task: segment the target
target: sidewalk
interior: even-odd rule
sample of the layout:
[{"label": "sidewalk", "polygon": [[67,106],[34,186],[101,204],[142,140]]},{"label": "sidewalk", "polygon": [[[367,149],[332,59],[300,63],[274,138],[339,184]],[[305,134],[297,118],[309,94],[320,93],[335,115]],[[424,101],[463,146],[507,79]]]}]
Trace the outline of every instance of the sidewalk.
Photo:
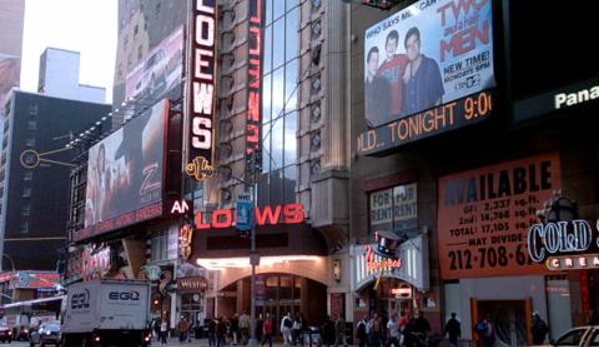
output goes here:
[{"label": "sidewalk", "polygon": [[[168,338],[168,342],[167,347],[178,347],[182,346],[191,347],[208,347],[208,339],[195,339],[190,342],[180,343],[178,338],[172,337],[173,338]],[[158,347],[162,346],[159,341],[154,340],[152,343],[152,347]],[[273,343],[273,347],[284,347],[283,343]],[[244,347],[241,345],[235,345],[229,344],[224,347]],[[297,345],[296,347],[301,347],[301,345]],[[261,347],[259,343],[257,347]],[[306,344],[305,347],[309,347]]]}]

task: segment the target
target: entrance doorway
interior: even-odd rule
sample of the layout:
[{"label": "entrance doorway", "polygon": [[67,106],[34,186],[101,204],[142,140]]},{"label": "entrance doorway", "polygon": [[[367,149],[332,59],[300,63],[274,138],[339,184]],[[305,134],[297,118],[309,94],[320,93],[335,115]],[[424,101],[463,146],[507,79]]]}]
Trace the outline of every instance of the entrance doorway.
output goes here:
[{"label": "entrance doorway", "polygon": [[[319,326],[323,323],[327,312],[325,308],[327,304],[326,286],[320,283],[307,278],[290,274],[273,273],[256,275],[256,317],[265,317],[267,313],[271,316],[274,331],[280,331],[279,325],[284,315],[290,312],[293,318],[297,314],[302,314],[305,324]],[[249,314],[251,302],[250,289],[250,278],[246,277],[224,288],[221,292],[226,294],[229,301],[219,300],[219,312],[226,312],[226,316],[245,311]]]},{"label": "entrance doorway", "polygon": [[530,300],[483,300],[479,301],[473,298],[473,319],[472,326],[475,327],[477,322],[484,317],[488,316],[493,324],[495,336],[495,347],[513,347],[526,345],[531,343],[530,332],[530,325],[531,309]]}]

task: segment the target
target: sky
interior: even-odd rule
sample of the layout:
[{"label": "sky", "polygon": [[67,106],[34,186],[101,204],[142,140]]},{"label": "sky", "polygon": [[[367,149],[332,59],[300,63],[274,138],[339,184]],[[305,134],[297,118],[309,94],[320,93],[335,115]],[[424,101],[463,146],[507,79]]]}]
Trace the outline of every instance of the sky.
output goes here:
[{"label": "sky", "polygon": [[22,56],[21,81],[21,89],[25,91],[37,92],[39,69],[39,57],[47,47],[58,48],[80,52],[80,84],[97,86],[106,88],[107,102],[112,103],[112,89],[116,56],[117,34],[118,0],[26,0],[25,19]]}]

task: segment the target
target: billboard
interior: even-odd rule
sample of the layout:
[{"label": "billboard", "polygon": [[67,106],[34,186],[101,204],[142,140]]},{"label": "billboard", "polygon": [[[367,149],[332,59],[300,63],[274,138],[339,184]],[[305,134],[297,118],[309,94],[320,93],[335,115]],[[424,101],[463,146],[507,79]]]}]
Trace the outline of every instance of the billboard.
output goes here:
[{"label": "billboard", "polygon": [[422,0],[400,11],[368,28],[365,33],[364,66],[364,76],[365,124],[369,131],[361,135],[358,141],[358,153],[371,154],[384,151],[403,144],[483,120],[492,108],[492,95],[487,93],[480,97],[482,91],[495,87],[493,56],[493,29],[491,0],[450,0],[428,1]]},{"label": "billboard", "polygon": [[212,174],[213,154],[215,135],[213,126],[215,109],[216,89],[215,73],[216,69],[216,17],[216,0],[193,0],[192,5],[190,27],[190,58],[187,70],[187,83],[188,103],[185,116],[186,132],[185,146],[188,150],[185,168],[186,174],[196,181],[201,181]]},{"label": "billboard", "polygon": [[147,54],[147,58],[141,63],[131,72],[127,75],[125,96],[125,100],[132,98],[144,98],[156,100],[162,98],[169,89],[181,82],[182,72],[184,32],[182,25]]},{"label": "billboard", "polygon": [[93,235],[114,229],[162,214],[162,207],[164,160],[164,146],[166,123],[169,108],[167,101],[158,103],[139,117],[134,119],[99,143],[90,148],[88,165],[86,195],[85,227],[92,229],[85,236]]},{"label": "billboard", "polygon": [[528,255],[527,244],[528,228],[537,222],[536,211],[543,208],[544,203],[561,187],[560,161],[558,153],[550,153],[441,177],[439,181],[438,214],[439,258],[442,280],[503,276],[544,274],[549,272],[542,264],[533,263]]}]

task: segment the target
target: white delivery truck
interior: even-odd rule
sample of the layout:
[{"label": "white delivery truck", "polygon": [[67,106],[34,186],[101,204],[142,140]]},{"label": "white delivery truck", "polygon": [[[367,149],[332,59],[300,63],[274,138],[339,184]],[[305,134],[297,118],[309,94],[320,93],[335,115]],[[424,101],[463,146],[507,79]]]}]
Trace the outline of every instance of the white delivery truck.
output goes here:
[{"label": "white delivery truck", "polygon": [[67,289],[67,300],[61,328],[61,339],[63,347],[104,347],[108,346],[127,347],[146,347],[150,345],[151,335],[149,327],[150,283],[140,281],[116,280],[95,280],[87,282],[72,284]]}]

